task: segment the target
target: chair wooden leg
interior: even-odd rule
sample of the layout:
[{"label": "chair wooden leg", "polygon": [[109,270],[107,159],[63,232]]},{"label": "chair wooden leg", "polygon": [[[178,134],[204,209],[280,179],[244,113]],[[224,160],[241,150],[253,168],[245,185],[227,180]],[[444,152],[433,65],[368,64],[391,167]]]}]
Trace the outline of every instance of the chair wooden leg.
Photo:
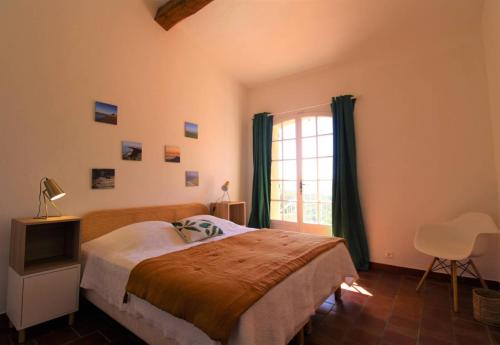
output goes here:
[{"label": "chair wooden leg", "polygon": [[458,312],[458,294],[457,273],[457,263],[455,260],[451,260],[451,276],[453,295],[453,310],[454,312]]},{"label": "chair wooden leg", "polygon": [[470,265],[480,281],[481,284],[483,288],[488,289],[488,287],[486,283],[480,274],[477,268],[473,262],[472,259],[469,259],[469,261]]},{"label": "chair wooden leg", "polygon": [[418,292],[421,288],[428,275],[432,270],[437,259],[438,258],[433,258],[433,259],[430,265],[427,270],[424,274],[419,283],[417,286],[416,291]]}]

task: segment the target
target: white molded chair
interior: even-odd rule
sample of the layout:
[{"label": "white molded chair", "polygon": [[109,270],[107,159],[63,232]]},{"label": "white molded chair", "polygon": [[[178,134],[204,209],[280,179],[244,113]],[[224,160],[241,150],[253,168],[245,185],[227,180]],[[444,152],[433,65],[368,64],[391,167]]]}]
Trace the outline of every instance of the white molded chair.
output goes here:
[{"label": "white molded chair", "polygon": [[[424,274],[418,285],[416,290],[419,291],[428,275],[432,271],[443,269],[451,276],[453,291],[453,311],[458,312],[458,306],[457,266],[462,270],[461,275],[466,272],[479,279],[483,287],[488,288],[476,267],[471,258],[482,255],[485,251],[488,239],[488,235],[496,234],[500,234],[499,230],[489,215],[481,213],[466,213],[451,221],[439,224],[432,224],[422,225],[415,235],[414,243],[416,250],[433,257],[432,263]],[[447,270],[451,267],[451,272]]]}]

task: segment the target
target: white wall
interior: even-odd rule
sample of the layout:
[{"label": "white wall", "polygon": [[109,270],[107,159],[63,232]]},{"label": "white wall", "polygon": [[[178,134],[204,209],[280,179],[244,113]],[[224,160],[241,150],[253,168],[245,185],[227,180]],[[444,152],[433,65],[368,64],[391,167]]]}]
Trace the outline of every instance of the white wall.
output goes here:
[{"label": "white wall", "polygon": [[[482,29],[486,67],[488,79],[490,115],[491,116],[494,142],[496,174],[498,193],[500,199],[500,0],[485,0],[483,10]],[[500,254],[497,248],[497,263],[496,268],[497,272],[497,276],[500,276]],[[500,249],[500,239],[498,239],[496,247]]]},{"label": "white wall", "polygon": [[[228,77],[184,38],[182,30],[177,27],[166,33],[153,19],[154,9],[145,2],[134,0],[36,1],[6,0],[0,2],[0,67],[0,155],[1,159],[0,186],[3,195],[0,208],[0,312],[5,311],[5,286],[11,218],[34,215],[37,205],[38,183],[42,176],[54,177],[68,194],[57,203],[66,214],[81,215],[90,210],[122,207],[212,201],[219,196],[219,187],[226,179],[231,181],[231,197],[239,198],[241,147],[241,120],[244,91],[238,83]],[[112,190],[90,190],[90,168],[116,168],[116,188]],[[119,106],[118,126],[97,123],[92,119],[95,100],[113,103]],[[121,139],[143,142],[143,158],[141,162],[121,161]],[[181,164],[163,163],[163,148],[164,144],[179,145],[182,153]],[[186,119],[198,123],[200,130],[199,141],[183,137],[183,124]],[[199,170],[200,187],[184,187],[184,170]]]},{"label": "white wall", "polygon": [[[264,111],[278,112],[329,102],[332,96],[349,93],[358,97],[355,114],[358,155],[359,183],[372,261],[380,263],[416,268],[426,268],[431,258],[417,252],[413,246],[414,233],[422,223],[444,221],[470,210],[485,211],[497,219],[497,198],[493,159],[493,147],[480,28],[481,6],[458,9],[439,23],[429,22],[411,29],[401,26],[401,30],[374,37],[369,41],[363,42],[328,66],[260,85],[249,90],[248,115]],[[479,267],[488,279],[500,279],[496,254],[497,247],[492,244],[488,254],[479,261]],[[251,178],[246,191],[247,200],[251,199]],[[248,177],[252,177],[251,162],[246,172]],[[385,252],[394,252],[393,259],[385,257]],[[250,129],[251,121],[247,120],[246,124]]]}]

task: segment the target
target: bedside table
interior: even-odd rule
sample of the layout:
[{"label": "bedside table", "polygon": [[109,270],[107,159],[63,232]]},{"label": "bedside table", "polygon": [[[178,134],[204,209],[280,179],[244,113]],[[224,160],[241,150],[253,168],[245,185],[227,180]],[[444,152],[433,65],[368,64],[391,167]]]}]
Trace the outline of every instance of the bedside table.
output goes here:
[{"label": "bedside table", "polygon": [[7,315],[11,324],[19,331],[19,343],[25,342],[25,331],[28,327],[65,315],[69,315],[69,324],[74,322],[74,313],[78,310],[80,273],[80,218],[69,216],[51,217],[47,219],[14,219],[12,222],[7,292]]},{"label": "bedside table", "polygon": [[246,203],[242,201],[226,201],[222,202],[216,203],[211,208],[214,210],[213,215],[220,218],[229,220],[237,224],[245,226],[246,222]]}]

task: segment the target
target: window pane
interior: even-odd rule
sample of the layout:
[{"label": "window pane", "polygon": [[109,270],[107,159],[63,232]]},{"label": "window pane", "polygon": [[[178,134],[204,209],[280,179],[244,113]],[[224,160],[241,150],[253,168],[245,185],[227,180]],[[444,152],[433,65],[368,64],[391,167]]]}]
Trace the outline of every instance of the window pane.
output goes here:
[{"label": "window pane", "polygon": [[288,161],[283,161],[283,180],[296,180],[296,160],[290,160]]},{"label": "window pane", "polygon": [[324,156],[333,156],[333,135],[327,135],[323,136],[319,136],[318,139],[318,155],[319,157]]},{"label": "window pane", "polygon": [[295,122],[295,120],[289,120],[282,123],[283,125],[283,139],[295,139],[296,135]]},{"label": "window pane", "polygon": [[332,225],[332,207],[331,203],[320,203],[319,206],[319,210],[320,214],[319,221],[320,224],[328,225]]},{"label": "window pane", "polygon": [[283,211],[283,220],[287,221],[296,222],[297,220],[297,206],[296,202],[283,202],[284,206]]},{"label": "window pane", "polygon": [[282,198],[282,185],[283,187],[282,181],[272,181],[271,184],[271,199],[274,200],[281,200]]},{"label": "window pane", "polygon": [[313,224],[317,224],[318,222],[318,216],[317,203],[305,203],[303,204],[304,216],[304,223]]},{"label": "window pane", "polygon": [[283,144],[283,158],[286,159],[295,159],[296,157],[296,141],[294,140],[286,140],[282,142]]},{"label": "window pane", "polygon": [[281,205],[281,201],[271,201],[270,206],[270,218],[273,220],[282,220]]},{"label": "window pane", "polygon": [[301,123],[302,127],[301,129],[302,133],[302,137],[316,136],[316,117],[312,116],[313,117],[303,117]]},{"label": "window pane", "polygon": [[317,182],[315,181],[303,181],[302,184],[302,190],[303,200],[306,201],[317,201]]},{"label": "window pane", "polygon": [[316,139],[317,138],[314,137],[310,138],[306,138],[302,139],[302,156],[303,158],[307,158],[316,157]]},{"label": "window pane", "polygon": [[296,201],[297,199],[297,185],[296,181],[284,181],[283,184],[283,200],[292,201]]},{"label": "window pane", "polygon": [[272,143],[272,160],[279,160],[283,159],[282,156],[282,143],[281,141],[277,141]]},{"label": "window pane", "polygon": [[305,180],[316,180],[317,178],[317,160],[315,159],[303,159],[302,162],[302,178]]},{"label": "window pane", "polygon": [[318,161],[318,179],[323,180],[331,180],[333,177],[333,159],[331,158],[319,158]]},{"label": "window pane", "polygon": [[319,201],[324,201],[331,202],[332,200],[332,182],[331,180],[329,181],[319,181]]},{"label": "window pane", "polygon": [[318,135],[324,134],[328,134],[333,133],[333,126],[332,117],[330,116],[320,116],[317,118],[318,124]]},{"label": "window pane", "polygon": [[283,162],[281,161],[272,161],[271,172],[271,179],[274,180],[282,180],[282,172]]},{"label": "window pane", "polygon": [[282,127],[280,122],[279,124],[277,124],[273,125],[273,129],[272,138],[273,141],[280,140],[282,139]]}]

